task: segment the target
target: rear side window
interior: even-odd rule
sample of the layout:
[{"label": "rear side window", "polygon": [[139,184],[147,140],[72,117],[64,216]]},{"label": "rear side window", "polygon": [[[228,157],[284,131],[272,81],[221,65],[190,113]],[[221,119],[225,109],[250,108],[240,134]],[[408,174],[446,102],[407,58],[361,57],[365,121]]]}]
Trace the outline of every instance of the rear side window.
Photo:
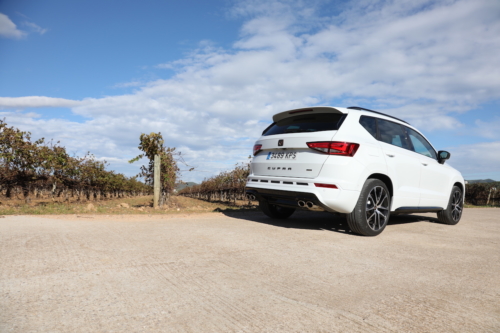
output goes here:
[{"label": "rear side window", "polygon": [[403,126],[399,125],[399,124],[384,120],[378,118],[378,126],[380,134],[380,141],[393,145],[401,147],[401,148],[410,149],[410,148]]},{"label": "rear side window", "polygon": [[377,138],[377,134],[376,119],[371,117],[362,116],[359,121],[362,126],[375,138]]},{"label": "rear side window", "polygon": [[345,116],[344,114],[332,113],[319,113],[317,114],[300,115],[286,118],[273,124],[264,131],[263,135],[266,136],[271,135],[292,133],[313,132],[337,130],[339,129]]}]

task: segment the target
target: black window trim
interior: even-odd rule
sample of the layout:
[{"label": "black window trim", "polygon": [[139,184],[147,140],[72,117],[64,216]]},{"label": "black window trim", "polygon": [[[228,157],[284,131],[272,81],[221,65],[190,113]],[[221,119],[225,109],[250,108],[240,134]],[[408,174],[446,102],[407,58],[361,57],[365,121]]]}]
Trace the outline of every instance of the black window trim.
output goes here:
[{"label": "black window trim", "polygon": [[378,140],[379,140],[379,132],[378,128],[377,119],[376,117],[367,116],[365,115],[361,115],[358,122],[363,128],[365,130],[372,136],[373,136],[361,123],[362,118],[367,118],[376,120],[375,121],[375,133],[376,131],[375,139]]},{"label": "black window trim", "polygon": [[[360,116],[359,123],[363,117],[375,119],[376,127],[376,140],[382,142],[387,143],[381,140],[380,131],[378,121],[381,120],[393,123],[398,125],[402,127],[403,131],[405,134],[405,138],[410,148],[406,148],[391,144],[392,145],[400,148],[405,149],[420,155],[433,159],[437,161],[438,154],[430,142],[426,139],[424,135],[417,130],[409,127],[405,125],[389,120],[365,115]],[[407,129],[411,129],[420,134],[433,150],[437,158],[430,157],[416,152],[412,142],[409,136]],[[361,125],[367,132],[371,135],[365,127]]]},{"label": "black window trim", "polygon": [[409,150],[416,153],[415,148],[409,136],[408,130],[408,127],[400,124],[402,127],[406,137],[406,140],[410,148]]}]

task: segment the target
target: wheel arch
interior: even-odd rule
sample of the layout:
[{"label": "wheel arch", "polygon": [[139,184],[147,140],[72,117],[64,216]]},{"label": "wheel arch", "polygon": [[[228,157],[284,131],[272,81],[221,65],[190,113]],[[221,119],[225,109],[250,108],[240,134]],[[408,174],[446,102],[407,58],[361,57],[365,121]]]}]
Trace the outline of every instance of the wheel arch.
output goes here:
[{"label": "wheel arch", "polygon": [[459,187],[462,192],[462,199],[464,203],[465,201],[465,187],[463,183],[458,181],[454,183],[453,186],[455,186]]},{"label": "wheel arch", "polygon": [[463,194],[465,190],[465,189],[463,184],[460,182],[456,182],[452,185],[455,186],[459,187],[462,191]]},{"label": "wheel arch", "polygon": [[394,196],[394,190],[392,180],[387,175],[379,173],[373,173],[375,174],[371,174],[367,179],[377,179],[382,181],[387,187],[389,191],[391,198]]}]

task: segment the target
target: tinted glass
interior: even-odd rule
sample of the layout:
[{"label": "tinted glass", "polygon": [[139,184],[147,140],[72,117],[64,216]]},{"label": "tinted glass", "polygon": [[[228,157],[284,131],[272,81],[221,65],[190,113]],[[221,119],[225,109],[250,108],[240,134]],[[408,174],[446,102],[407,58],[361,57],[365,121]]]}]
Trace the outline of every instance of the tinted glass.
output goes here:
[{"label": "tinted glass", "polygon": [[432,158],[437,159],[437,156],[435,151],[432,147],[423,136],[422,136],[417,132],[410,128],[407,128],[408,134],[414,148],[414,151],[425,156]]},{"label": "tinted glass", "polygon": [[323,131],[338,130],[341,124],[341,119],[343,118],[343,114],[331,113],[326,114],[313,114],[293,116],[282,120],[270,126],[268,130],[263,133],[264,136],[279,134]]},{"label": "tinted glass", "polygon": [[362,116],[360,119],[360,123],[375,139],[377,136],[376,119],[371,117]]},{"label": "tinted glass", "polygon": [[381,141],[407,149],[409,149],[409,145],[407,141],[406,134],[402,126],[396,123],[380,119],[378,119],[378,124],[380,135],[380,141]]}]

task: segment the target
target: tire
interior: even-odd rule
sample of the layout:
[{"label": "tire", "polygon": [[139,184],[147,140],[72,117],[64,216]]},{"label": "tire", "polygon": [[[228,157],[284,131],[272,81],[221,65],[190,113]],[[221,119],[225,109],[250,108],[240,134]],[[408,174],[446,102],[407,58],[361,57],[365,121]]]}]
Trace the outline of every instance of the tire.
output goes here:
[{"label": "tire", "polygon": [[285,219],[292,215],[295,211],[295,209],[293,208],[283,207],[270,204],[266,201],[262,200],[258,202],[260,208],[268,217],[276,219]]},{"label": "tire", "polygon": [[381,180],[375,179],[368,179],[364,185],[357,203],[353,211],[349,214],[347,214],[347,221],[350,228],[354,233],[366,236],[375,236],[381,233],[385,228],[390,216],[390,206],[391,200],[390,193],[386,185]]},{"label": "tire", "polygon": [[442,223],[450,225],[455,225],[460,221],[463,209],[463,194],[462,190],[458,187],[454,186],[451,193],[448,205],[446,209],[438,212],[437,215],[438,220]]}]

